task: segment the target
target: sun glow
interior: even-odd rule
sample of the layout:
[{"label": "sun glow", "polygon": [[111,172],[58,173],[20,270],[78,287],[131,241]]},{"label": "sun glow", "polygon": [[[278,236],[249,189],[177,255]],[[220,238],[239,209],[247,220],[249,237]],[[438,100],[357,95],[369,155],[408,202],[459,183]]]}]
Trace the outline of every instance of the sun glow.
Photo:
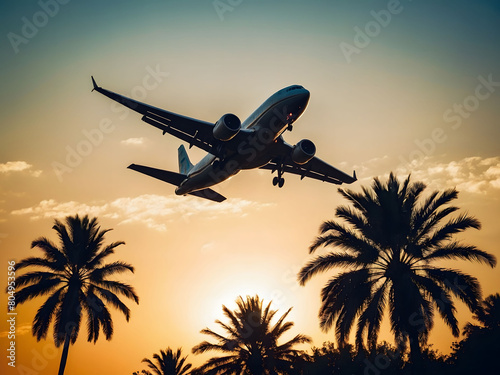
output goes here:
[{"label": "sun glow", "polygon": [[224,314],[222,308],[223,305],[232,310],[237,309],[236,300],[240,297],[253,296],[258,295],[264,302],[264,307],[272,301],[271,308],[276,309],[283,313],[291,306],[286,306],[281,302],[284,302],[284,295],[283,287],[279,285],[278,280],[271,278],[265,273],[256,273],[253,268],[248,270],[239,272],[227,279],[220,277],[214,280],[203,288],[206,292],[198,300],[199,311],[203,311],[203,320],[204,324],[212,328],[216,319],[225,320]]}]

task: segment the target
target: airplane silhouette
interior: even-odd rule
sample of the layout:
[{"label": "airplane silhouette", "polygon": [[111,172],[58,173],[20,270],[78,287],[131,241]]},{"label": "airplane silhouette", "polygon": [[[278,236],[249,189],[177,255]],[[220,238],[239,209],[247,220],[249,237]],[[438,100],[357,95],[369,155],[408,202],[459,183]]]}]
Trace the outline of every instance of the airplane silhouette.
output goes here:
[{"label": "airplane silhouette", "polygon": [[284,182],[283,173],[299,174],[302,179],[306,177],[336,184],[351,183],[357,180],[355,172],[350,176],[316,157],[316,147],[310,140],[304,139],[292,146],[284,141],[282,134],[287,130],[291,131],[294,123],[304,111],[308,103],[310,92],[300,85],[294,85],[281,89],[271,96],[261,105],[242,123],[235,114],[225,114],[215,123],[198,120],[148,105],[99,87],[92,76],[93,89],[113,100],[143,115],[141,120],[188,143],[190,147],[195,146],[209,153],[194,166],[190,161],[184,146],[178,148],[179,173],[163,170],[141,165],[131,164],[128,168],[177,186],[175,193],[179,195],[192,195],[218,202],[227,199],[210,188],[243,170],[256,168],[267,169],[278,174],[273,179],[273,185],[283,188]]}]

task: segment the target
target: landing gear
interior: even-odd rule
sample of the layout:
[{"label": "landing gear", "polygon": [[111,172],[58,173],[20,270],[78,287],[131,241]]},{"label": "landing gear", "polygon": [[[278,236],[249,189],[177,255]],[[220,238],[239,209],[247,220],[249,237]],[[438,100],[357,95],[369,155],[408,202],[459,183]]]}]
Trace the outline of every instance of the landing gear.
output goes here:
[{"label": "landing gear", "polygon": [[285,181],[284,178],[280,177],[274,177],[273,180],[273,186],[277,186],[276,185],[280,188],[282,188],[284,184]]},{"label": "landing gear", "polygon": [[278,176],[276,176],[274,177],[272,182],[273,184],[273,186],[277,186],[281,189],[284,185],[285,180],[284,179],[282,176],[283,174],[283,165],[279,165],[277,170]]}]

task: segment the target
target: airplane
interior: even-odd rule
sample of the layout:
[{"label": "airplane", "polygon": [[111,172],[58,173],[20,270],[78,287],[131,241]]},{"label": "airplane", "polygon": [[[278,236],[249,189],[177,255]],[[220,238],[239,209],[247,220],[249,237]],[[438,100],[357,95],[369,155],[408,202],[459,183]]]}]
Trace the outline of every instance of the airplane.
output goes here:
[{"label": "airplane", "polygon": [[218,202],[225,201],[225,197],[209,188],[226,180],[240,171],[257,168],[271,170],[272,174],[277,173],[272,182],[274,186],[283,187],[284,183],[283,173],[299,174],[302,180],[306,177],[340,185],[344,183],[351,184],[357,180],[355,172],[350,176],[316,157],[316,147],[312,141],[304,139],[292,146],[284,141],[282,134],[287,130],[291,131],[294,123],[304,111],[308,103],[310,95],[309,91],[300,85],[294,85],[283,88],[272,95],[243,122],[235,115],[230,113],[224,115],[214,123],[198,120],[155,107],[118,94],[98,86],[92,75],[93,90],[143,115],[141,120],[161,130],[164,135],[168,133],[188,143],[190,148],[194,145],[208,153],[196,165],[192,164],[183,145],[178,148],[179,173],[135,164],[131,164],[128,168],[176,186],[175,195],[192,195]]}]

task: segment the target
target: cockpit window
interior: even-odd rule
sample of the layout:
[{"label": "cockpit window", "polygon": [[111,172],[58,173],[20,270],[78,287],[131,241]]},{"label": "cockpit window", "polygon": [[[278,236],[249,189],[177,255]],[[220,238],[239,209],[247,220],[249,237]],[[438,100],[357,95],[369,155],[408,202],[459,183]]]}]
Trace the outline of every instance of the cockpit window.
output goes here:
[{"label": "cockpit window", "polygon": [[291,87],[287,89],[287,92],[298,89],[301,89],[302,87],[303,86],[296,85],[295,86],[291,86]]}]

